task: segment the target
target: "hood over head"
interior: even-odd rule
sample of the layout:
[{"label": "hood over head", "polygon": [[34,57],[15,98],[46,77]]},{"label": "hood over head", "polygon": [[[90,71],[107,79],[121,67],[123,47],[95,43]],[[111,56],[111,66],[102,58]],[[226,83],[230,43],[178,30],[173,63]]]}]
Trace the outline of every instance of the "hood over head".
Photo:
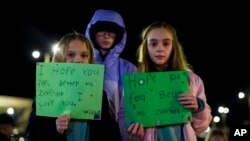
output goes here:
[{"label": "hood over head", "polygon": [[122,40],[124,33],[124,28],[123,28],[119,25],[116,23],[108,21],[97,21],[94,25],[93,23],[89,31],[90,35],[90,38],[93,43],[96,44],[95,41],[95,36],[97,32],[101,31],[105,31],[112,32],[116,34],[116,38],[115,39],[114,44],[113,46],[117,44]]}]

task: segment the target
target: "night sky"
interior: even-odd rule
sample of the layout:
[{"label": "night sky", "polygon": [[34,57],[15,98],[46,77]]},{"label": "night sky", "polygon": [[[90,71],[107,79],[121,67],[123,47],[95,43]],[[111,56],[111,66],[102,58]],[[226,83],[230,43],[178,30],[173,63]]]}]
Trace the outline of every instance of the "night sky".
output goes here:
[{"label": "night sky", "polygon": [[153,1],[139,7],[131,2],[115,2],[112,7],[108,3],[94,1],[90,2],[72,1],[67,2],[61,1],[47,2],[39,0],[31,3],[24,3],[12,1],[3,5],[7,9],[1,11],[1,27],[2,33],[1,44],[1,61],[3,62],[1,66],[0,95],[10,95],[24,97],[33,98],[35,94],[35,72],[36,62],[43,61],[43,58],[36,60],[32,58],[31,54],[33,50],[39,50],[43,53],[50,50],[50,45],[56,42],[64,35],[74,31],[84,34],[87,25],[94,12],[98,8],[111,9],[115,10],[121,14],[124,20],[127,30],[128,38],[126,47],[122,55],[122,57],[136,64],[135,54],[139,43],[139,34],[145,26],[155,21],[166,21],[176,28],[180,41],[183,46],[188,61],[193,67],[194,72],[200,76],[204,82],[208,102],[213,110],[212,114],[217,115],[217,107],[221,105],[229,107],[228,122],[237,124],[248,119],[248,110],[247,101],[237,99],[238,92],[242,91],[249,95],[250,93],[250,85],[249,51],[249,37],[250,29],[249,24],[250,10],[245,3],[221,3],[212,2],[196,3],[178,2],[174,3],[166,1],[165,3]]}]

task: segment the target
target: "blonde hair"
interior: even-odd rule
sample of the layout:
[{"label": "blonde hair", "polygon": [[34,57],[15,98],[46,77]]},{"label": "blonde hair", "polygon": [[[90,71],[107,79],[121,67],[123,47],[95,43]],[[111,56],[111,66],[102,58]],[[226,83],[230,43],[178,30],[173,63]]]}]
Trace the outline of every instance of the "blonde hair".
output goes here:
[{"label": "blonde hair", "polygon": [[173,49],[170,56],[168,64],[169,64],[170,70],[191,70],[191,65],[187,63],[186,57],[184,53],[181,45],[178,40],[177,36],[176,31],[172,26],[164,22],[154,22],[145,28],[141,34],[141,43],[137,51],[137,58],[139,63],[138,66],[138,71],[141,72],[148,72],[152,71],[153,67],[153,63],[150,58],[149,55],[147,47],[147,37],[150,31],[157,28],[164,28],[170,32],[172,33],[173,39],[172,43],[173,47]]},{"label": "blonde hair", "polygon": [[52,62],[66,62],[66,53],[68,52],[66,52],[68,48],[70,42],[74,40],[79,40],[86,44],[87,49],[89,54],[89,63],[92,64],[94,63],[94,51],[93,46],[89,40],[90,39],[88,39],[82,34],[75,32],[74,33],[70,33],[62,37],[60,41],[59,42],[58,46],[59,50],[55,53],[52,59]]}]

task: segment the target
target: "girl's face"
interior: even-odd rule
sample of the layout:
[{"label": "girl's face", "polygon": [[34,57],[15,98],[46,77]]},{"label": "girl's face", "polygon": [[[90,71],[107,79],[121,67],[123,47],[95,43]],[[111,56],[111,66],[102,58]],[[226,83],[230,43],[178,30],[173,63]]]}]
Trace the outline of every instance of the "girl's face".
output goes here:
[{"label": "girl's face", "polygon": [[104,31],[101,31],[97,32],[95,36],[96,38],[96,42],[100,47],[100,49],[104,49],[103,50],[111,48],[111,47],[113,44],[116,37],[116,34],[114,32]]},{"label": "girl's face", "polygon": [[75,40],[70,41],[70,44],[69,42],[68,48],[66,52],[66,62],[73,63],[71,62],[76,63],[89,63],[90,59],[88,58],[90,58],[89,53],[87,48],[86,43],[83,42],[77,39]]},{"label": "girl's face", "polygon": [[149,54],[150,57],[152,61],[158,69],[165,68],[167,67],[167,63],[169,59],[172,49],[172,41],[173,37],[171,33],[167,29],[163,28],[155,28],[148,33],[147,40],[147,47]]}]

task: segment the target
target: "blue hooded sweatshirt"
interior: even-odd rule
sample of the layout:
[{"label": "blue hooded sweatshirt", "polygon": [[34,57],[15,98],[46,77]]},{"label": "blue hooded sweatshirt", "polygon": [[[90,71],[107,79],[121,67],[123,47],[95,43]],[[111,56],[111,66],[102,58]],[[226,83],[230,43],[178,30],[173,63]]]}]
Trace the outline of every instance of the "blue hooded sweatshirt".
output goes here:
[{"label": "blue hooded sweatshirt", "polygon": [[[105,66],[104,85],[104,91],[106,92],[109,104],[110,112],[111,116],[116,120],[117,120],[117,115],[121,101],[122,93],[123,89],[122,78],[123,74],[135,72],[137,69],[135,65],[130,62],[126,60],[121,58],[120,56],[125,47],[127,36],[124,23],[122,18],[120,14],[114,11],[110,10],[99,9],[95,11],[95,12],[87,27],[85,35],[91,40],[94,46],[95,58],[95,62],[98,64],[104,64]],[[105,57],[103,57],[96,43],[95,42],[95,32],[94,27],[100,23],[112,23],[108,25],[110,26],[99,26],[99,28],[104,29],[110,30],[116,33],[116,38],[114,44],[110,50],[106,53]],[[104,30],[98,30],[101,31],[106,31]]]}]

